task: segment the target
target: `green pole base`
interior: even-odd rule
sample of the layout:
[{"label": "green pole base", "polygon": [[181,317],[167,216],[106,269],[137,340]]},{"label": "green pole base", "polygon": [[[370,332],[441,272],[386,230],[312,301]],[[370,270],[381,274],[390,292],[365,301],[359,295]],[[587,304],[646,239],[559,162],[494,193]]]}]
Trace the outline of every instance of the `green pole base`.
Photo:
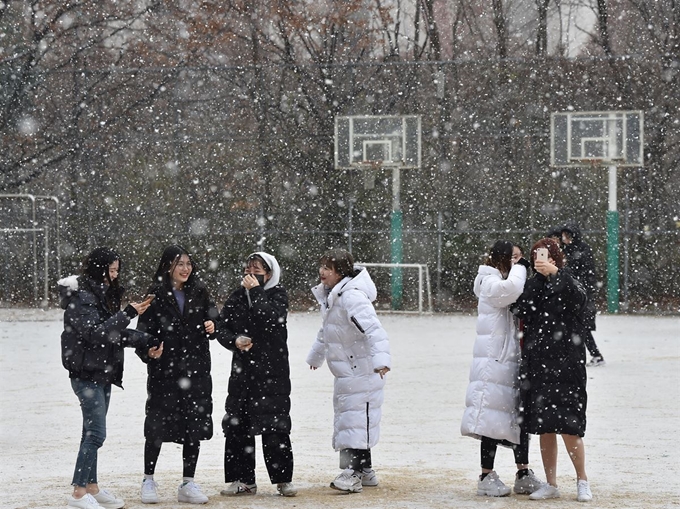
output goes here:
[{"label": "green pole base", "polygon": [[[402,263],[403,257],[402,228],[402,211],[392,211],[391,218],[391,263]],[[393,310],[400,310],[402,306],[403,283],[402,278],[402,270],[399,266],[392,269],[391,278],[391,306]]]},{"label": "green pole base", "polygon": [[609,313],[618,313],[619,309],[619,216],[618,211],[607,211],[607,301]]}]

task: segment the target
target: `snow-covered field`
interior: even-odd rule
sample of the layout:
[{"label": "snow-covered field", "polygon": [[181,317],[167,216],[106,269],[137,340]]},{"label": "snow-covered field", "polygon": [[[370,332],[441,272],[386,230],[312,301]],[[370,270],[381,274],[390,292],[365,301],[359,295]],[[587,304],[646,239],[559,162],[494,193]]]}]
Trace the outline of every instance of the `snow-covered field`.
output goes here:
[{"label": "snow-covered field", "polygon": [[[373,451],[374,465],[381,481],[378,488],[365,488],[362,494],[344,495],[327,487],[338,472],[337,457],[330,444],[332,421],[332,378],[326,367],[312,373],[304,361],[319,324],[317,313],[290,315],[289,327],[293,392],[293,441],[298,497],[287,499],[277,496],[267,477],[258,441],[258,494],[237,501],[218,495],[224,484],[222,467],[223,441],[220,425],[231,354],[213,343],[213,368],[216,436],[203,444],[196,479],[210,498],[208,506],[250,508],[380,508],[399,509],[488,507],[500,508],[576,506],[574,472],[561,443],[557,477],[563,495],[562,499],[535,503],[522,496],[493,499],[475,496],[479,459],[478,442],[459,435],[475,325],[474,316],[380,316],[392,342],[393,370],[388,376],[381,441]],[[680,507],[680,319],[620,316],[600,316],[595,337],[609,364],[589,371],[588,429],[586,434],[587,468],[595,498],[590,507],[623,508]],[[79,406],[60,362],[59,343],[61,312],[15,311],[0,310],[0,475],[0,507],[12,509],[65,507],[79,440],[81,421]],[[123,391],[114,387],[108,421],[108,437],[99,455],[99,483],[126,499],[126,508],[142,508],[138,491],[142,475],[145,368],[132,351],[128,351]],[[160,483],[161,508],[188,507],[176,502],[176,489],[181,477],[181,450],[176,444],[164,444],[155,478]],[[495,468],[506,483],[511,483],[515,468],[510,450],[500,448]],[[537,439],[531,445],[531,458],[535,471],[544,479]]]}]

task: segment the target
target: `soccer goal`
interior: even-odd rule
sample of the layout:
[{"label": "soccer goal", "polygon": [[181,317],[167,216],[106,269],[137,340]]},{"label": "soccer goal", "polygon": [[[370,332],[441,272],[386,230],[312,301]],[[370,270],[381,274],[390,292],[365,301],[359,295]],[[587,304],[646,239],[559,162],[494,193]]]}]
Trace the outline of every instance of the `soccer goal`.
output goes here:
[{"label": "soccer goal", "polygon": [[[432,296],[429,270],[427,264],[407,263],[368,263],[359,262],[355,264],[368,268],[378,290],[378,300],[376,308],[380,311],[388,311],[398,313],[433,313]],[[395,270],[400,271],[403,283],[404,303],[404,309],[398,310],[391,309],[389,302],[385,303],[384,298],[391,295],[390,282]]]}]

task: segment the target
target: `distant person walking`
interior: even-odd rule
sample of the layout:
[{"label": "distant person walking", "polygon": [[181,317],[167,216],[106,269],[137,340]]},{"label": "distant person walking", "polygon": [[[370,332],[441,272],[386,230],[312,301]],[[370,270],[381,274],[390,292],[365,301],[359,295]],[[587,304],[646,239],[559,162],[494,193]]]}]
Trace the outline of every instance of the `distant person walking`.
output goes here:
[{"label": "distant person walking", "polygon": [[144,455],[144,477],[141,487],[141,502],[146,503],[159,503],[154,473],[163,442],[182,443],[183,479],[177,490],[178,502],[201,504],[209,501],[194,480],[200,449],[200,441],[209,439],[213,436],[211,359],[208,340],[213,339],[218,312],[204,283],[200,280],[196,266],[188,252],[180,246],[172,245],[164,249],[149,293],[155,295],[150,308],[138,321],[138,329],[150,333],[162,342],[158,352],[148,352],[138,349],[137,353],[148,366],[146,417],[144,427],[145,444]]},{"label": "distant person walking", "polygon": [[307,357],[307,362],[312,370],[317,370],[326,359],[331,373],[335,376],[333,397],[334,417],[333,448],[340,453],[340,468],[344,470],[330,484],[331,488],[350,493],[361,492],[363,486],[378,486],[378,480],[372,465],[371,449],[378,443],[385,376],[390,370],[391,363],[388,337],[377,316],[372,303],[377,298],[377,290],[366,268],[355,266],[352,255],[347,250],[330,250],[322,256],[319,263],[320,284],[311,289],[321,307],[322,326]]},{"label": "distant person walking", "polygon": [[497,240],[491,248],[474,281],[474,292],[478,299],[477,336],[473,348],[473,357],[466,396],[466,407],[461,424],[461,434],[480,440],[481,472],[477,485],[477,495],[500,497],[509,495],[512,490],[503,483],[493,468],[498,444],[513,448],[517,471],[514,484],[514,492],[520,494],[531,494],[544,484],[529,468],[529,436],[521,427],[519,419],[519,376],[520,346],[513,319],[508,307],[521,295],[527,275],[528,261],[521,257],[521,249],[508,241]]},{"label": "distant person walking", "polygon": [[586,330],[584,339],[586,347],[591,355],[591,359],[586,366],[593,367],[602,366],[606,364],[593,336],[592,331],[596,330],[596,311],[595,298],[597,281],[593,253],[591,247],[584,241],[579,226],[573,223],[568,223],[561,228],[561,238],[565,255],[567,259],[567,266],[572,273],[576,277],[586,290],[588,302],[582,316]]},{"label": "distant person walking", "polygon": [[[587,301],[586,291],[564,266],[564,255],[555,240],[546,238],[539,241],[531,248],[530,254],[536,273],[526,281],[523,292],[511,309],[516,316],[524,321],[524,341],[520,371],[522,382],[520,390],[522,427],[527,433],[540,435],[541,453],[547,481],[541,488],[529,495],[533,501],[561,497],[557,484],[557,435],[561,435],[575,470],[577,479],[577,500],[583,502],[590,501],[592,496],[585,467],[585,446],[582,439],[586,429],[587,394],[586,389],[585,346],[580,340],[585,330],[580,316]],[[547,256],[547,261],[536,257],[540,248]]]},{"label": "distant person walking", "polygon": [[291,442],[290,396],[291,390],[287,326],[288,298],[286,289],[280,284],[281,270],[276,257],[264,252],[255,252],[245,260],[244,275],[239,285],[226,300],[220,315],[221,321],[218,341],[233,354],[222,428],[225,436],[224,469],[225,481],[230,484],[220,494],[230,496],[255,494],[257,490],[255,470],[256,462],[255,436],[261,435],[263,454],[271,483],[276,485],[278,493],[284,496],[295,496],[297,491],[292,482],[294,464]]},{"label": "distant person walking", "polygon": [[133,347],[145,350],[154,349],[158,344],[152,336],[127,328],[131,319],[145,312],[150,304],[150,299],[128,304],[121,312],[121,302],[125,289],[118,284],[122,261],[118,254],[110,248],[100,247],[93,250],[85,259],[82,276],[73,275],[58,281],[60,305],[64,311],[64,330],[61,336],[62,364],[68,370],[72,388],[79,400],[83,419],[81,440],[72,482],[74,492],[68,501],[68,506],[83,509],[94,509],[101,507],[108,509],[119,509],[126,505],[124,501],[106,490],[99,488],[97,473],[98,450],[104,443],[106,436],[106,421],[109,405],[112,385],[122,386],[124,358],[123,347]]}]

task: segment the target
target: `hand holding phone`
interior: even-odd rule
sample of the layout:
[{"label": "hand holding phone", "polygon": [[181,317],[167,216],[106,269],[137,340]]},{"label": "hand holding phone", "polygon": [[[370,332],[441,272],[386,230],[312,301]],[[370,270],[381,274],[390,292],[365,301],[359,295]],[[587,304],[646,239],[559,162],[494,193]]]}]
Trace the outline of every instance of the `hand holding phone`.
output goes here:
[{"label": "hand holding phone", "polygon": [[143,302],[151,304],[150,303],[155,299],[156,295],[154,294],[148,294],[144,297]]},{"label": "hand holding phone", "polygon": [[536,260],[539,260],[547,262],[548,260],[549,253],[547,248],[537,248],[536,251]]}]

